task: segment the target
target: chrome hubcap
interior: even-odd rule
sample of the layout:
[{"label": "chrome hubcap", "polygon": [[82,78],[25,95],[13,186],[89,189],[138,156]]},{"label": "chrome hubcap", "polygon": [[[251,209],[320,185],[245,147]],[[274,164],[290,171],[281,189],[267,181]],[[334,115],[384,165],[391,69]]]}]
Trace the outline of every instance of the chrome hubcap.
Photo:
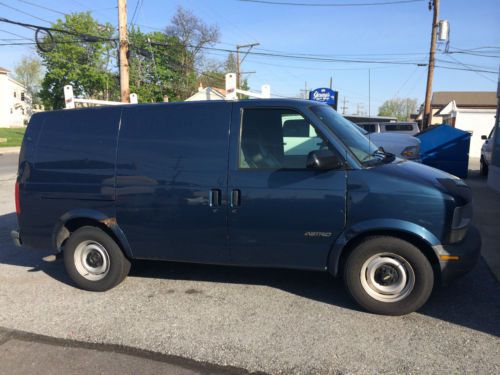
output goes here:
[{"label": "chrome hubcap", "polygon": [[415,275],[413,269],[407,260],[400,256],[390,253],[382,253],[371,257],[365,261],[361,269],[360,275],[360,279],[363,289],[373,298],[382,302],[396,302],[401,300],[408,296],[414,288],[415,284]]},{"label": "chrome hubcap", "polygon": [[90,240],[79,243],[74,254],[74,260],[76,268],[80,275],[91,281],[97,281],[102,279],[109,273],[109,255],[105,248],[97,242]]}]

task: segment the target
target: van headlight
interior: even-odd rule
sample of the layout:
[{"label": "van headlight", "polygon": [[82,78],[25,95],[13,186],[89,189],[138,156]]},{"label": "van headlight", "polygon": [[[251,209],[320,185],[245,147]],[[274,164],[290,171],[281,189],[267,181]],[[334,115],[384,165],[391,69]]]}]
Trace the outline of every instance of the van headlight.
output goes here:
[{"label": "van headlight", "polygon": [[465,237],[467,233],[468,228],[472,218],[472,208],[470,203],[464,206],[460,206],[455,208],[453,215],[449,240],[449,243],[454,243],[462,241]]},{"label": "van headlight", "polygon": [[416,146],[409,146],[404,149],[401,153],[401,156],[408,159],[415,159],[419,157],[419,151],[420,147],[418,145]]}]

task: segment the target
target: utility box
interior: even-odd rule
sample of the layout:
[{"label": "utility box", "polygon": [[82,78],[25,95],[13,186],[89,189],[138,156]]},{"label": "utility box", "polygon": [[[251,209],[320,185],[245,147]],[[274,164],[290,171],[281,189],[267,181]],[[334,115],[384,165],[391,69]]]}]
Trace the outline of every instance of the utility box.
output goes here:
[{"label": "utility box", "polygon": [[430,127],[424,131],[415,136],[421,140],[421,146],[420,150],[422,163],[444,171],[462,178],[466,178],[468,174],[469,151],[471,134],[465,131],[454,128],[448,125],[439,125]]}]

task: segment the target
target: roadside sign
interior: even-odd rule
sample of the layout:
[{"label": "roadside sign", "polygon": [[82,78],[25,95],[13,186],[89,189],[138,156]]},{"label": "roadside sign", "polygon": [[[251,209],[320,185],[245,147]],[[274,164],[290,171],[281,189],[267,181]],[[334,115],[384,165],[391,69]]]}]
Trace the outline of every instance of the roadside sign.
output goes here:
[{"label": "roadside sign", "polygon": [[315,100],[313,101],[323,102],[331,106],[336,110],[337,110],[338,97],[338,92],[328,88],[318,88],[309,92],[309,100]]}]

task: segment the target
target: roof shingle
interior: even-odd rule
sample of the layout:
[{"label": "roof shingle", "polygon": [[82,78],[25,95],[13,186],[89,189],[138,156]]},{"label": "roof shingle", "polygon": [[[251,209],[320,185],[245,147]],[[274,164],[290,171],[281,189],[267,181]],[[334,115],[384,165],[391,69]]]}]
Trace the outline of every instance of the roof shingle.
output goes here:
[{"label": "roof shingle", "polygon": [[444,107],[454,99],[458,107],[491,107],[496,108],[497,102],[496,92],[492,91],[476,91],[478,92],[469,91],[459,92],[447,91],[438,92],[433,93],[431,101],[431,107]]}]

